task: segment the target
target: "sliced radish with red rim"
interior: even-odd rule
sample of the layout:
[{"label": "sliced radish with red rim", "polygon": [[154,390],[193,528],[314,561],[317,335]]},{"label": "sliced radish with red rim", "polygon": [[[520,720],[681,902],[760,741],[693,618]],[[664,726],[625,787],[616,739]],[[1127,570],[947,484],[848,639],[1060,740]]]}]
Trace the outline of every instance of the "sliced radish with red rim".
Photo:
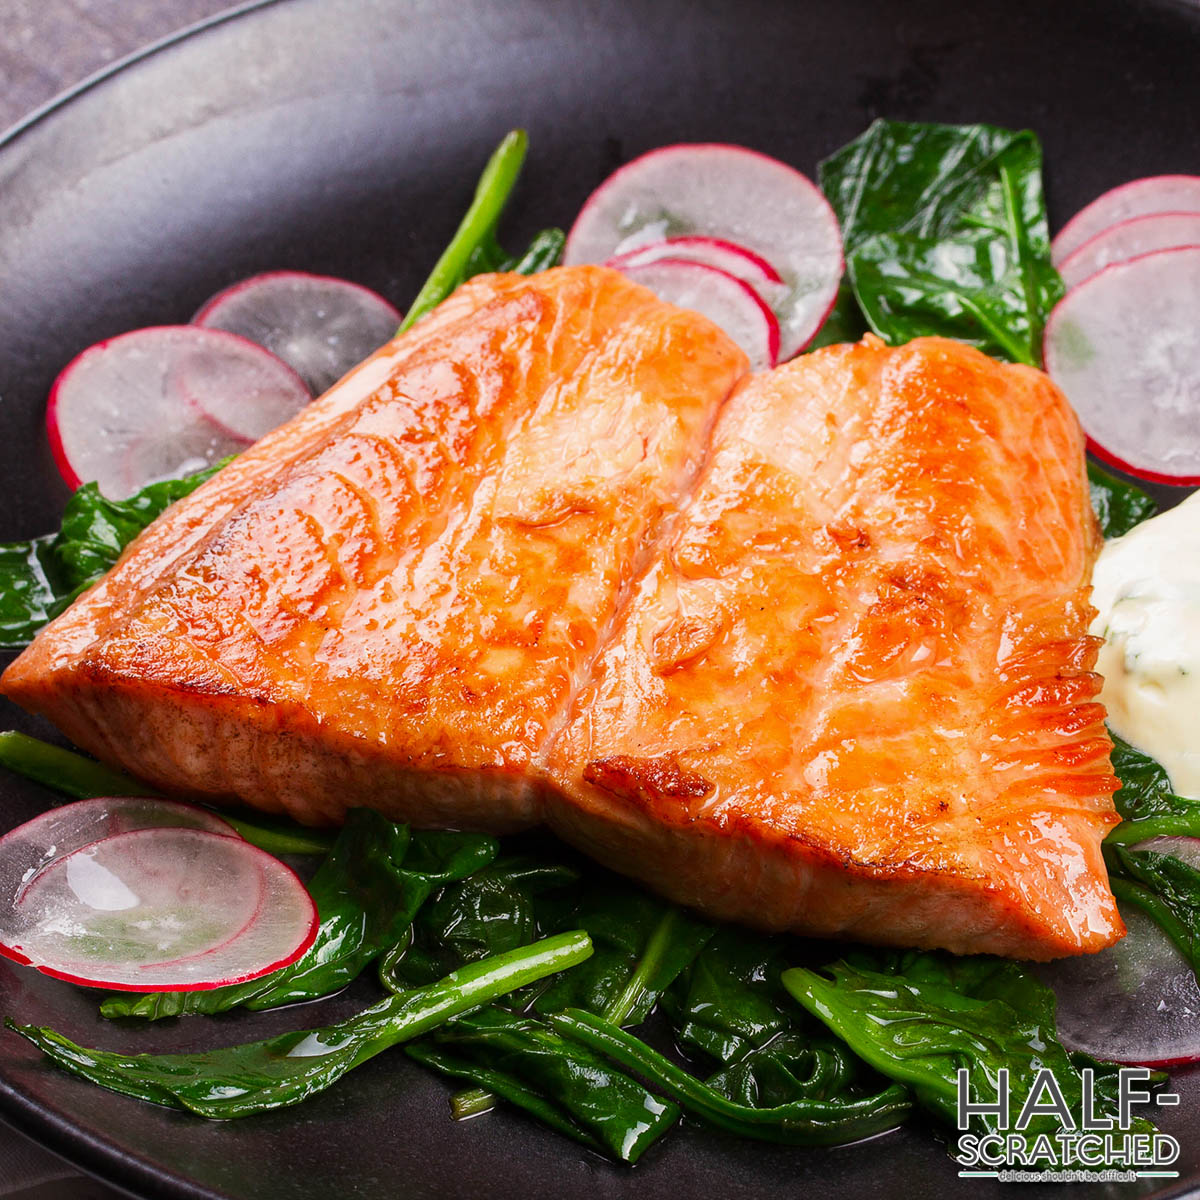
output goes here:
[{"label": "sliced radish with red rim", "polygon": [[809,179],[785,164],[744,147],[714,144],[676,145],[650,152],[621,168],[591,195],[571,230],[564,253],[565,264],[602,263],[669,238],[695,236],[730,243],[775,266],[786,289],[772,304],[780,329],[779,358],[786,359],[799,352],[813,338],[833,306],[843,270],[842,245],[836,217],[825,198]]},{"label": "sliced radish with red rim", "polygon": [[1139,179],[1112,189],[1104,193],[1074,216],[1053,240],[1051,252],[1053,264],[1059,268],[1071,254],[1099,233],[1132,218],[1158,213],[1200,212],[1200,176],[1182,175],[1164,175]]},{"label": "sliced radish with red rim", "polygon": [[1161,1067],[1175,1066],[1200,1060],[1200,987],[1191,968],[1153,919],[1136,909],[1122,910],[1129,932],[1123,940],[1100,952],[1060,960],[1037,968],[1039,975],[1052,987],[1057,998],[1057,1029],[1064,1046],[1106,1061]]},{"label": "sliced radish with red rim", "polygon": [[778,361],[780,329],[772,310],[750,285],[722,270],[693,261],[665,258],[641,265],[626,267],[624,272],[628,278],[649,288],[666,301],[700,313],[722,328],[746,353],[754,370],[767,369]]},{"label": "sliced radish with red rim", "polygon": [[120,990],[198,990],[256,978],[296,960],[312,943],[318,922],[314,904],[298,878],[282,863],[241,839],[218,816],[166,801],[110,798],[80,802],[44,814],[0,839],[0,953],[55,977],[81,984]]},{"label": "sliced radish with red rim", "polygon": [[1127,220],[1096,235],[1068,256],[1058,267],[1068,289],[1073,288],[1105,267],[1154,251],[1191,246],[1200,246],[1200,211],[1191,212],[1152,214]]},{"label": "sliced radish with red rim", "polygon": [[1095,454],[1121,469],[1153,481],[1180,485],[1200,483],[1200,302],[1200,246],[1155,252],[1107,267],[1069,292],[1051,313],[1045,330],[1044,353],[1046,370],[1071,401]]},{"label": "sliced radish with red rim", "polygon": [[36,873],[54,859],[107,837],[144,828],[183,827],[199,829],[222,836],[238,837],[237,831],[217,814],[193,805],[152,797],[96,797],[70,803],[50,809],[4,835],[0,840],[0,897],[19,894]]},{"label": "sliced radish with red rim", "polygon": [[294,369],[314,395],[321,395],[358,363],[395,336],[403,316],[381,296],[367,288],[338,278],[288,271],[259,274],[235,284],[210,299],[193,318],[194,325],[235,333],[266,348]]},{"label": "sliced radish with red rim", "polygon": [[186,474],[239,451],[301,410],[312,397],[293,370],[263,348],[233,334],[190,326],[163,326],[134,331],[94,345],[75,358],[57,377],[48,402],[47,423],[52,451],[65,480],[73,487],[93,479],[111,499],[122,499],[149,483]]},{"label": "sliced radish with red rim", "polygon": [[618,255],[604,264],[619,270],[648,264],[666,258],[694,261],[722,270],[751,285],[769,303],[774,299],[780,299],[785,288],[778,272],[769,262],[746,248],[718,238],[694,236],[681,236],[660,240]]}]

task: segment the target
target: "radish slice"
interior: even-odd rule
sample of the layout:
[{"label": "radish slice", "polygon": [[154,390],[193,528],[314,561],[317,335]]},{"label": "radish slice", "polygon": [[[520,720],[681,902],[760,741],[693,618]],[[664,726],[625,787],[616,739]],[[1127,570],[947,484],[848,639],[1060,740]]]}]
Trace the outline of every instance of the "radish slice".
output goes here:
[{"label": "radish slice", "polygon": [[1046,370],[1072,403],[1095,453],[1119,468],[1152,481],[1181,485],[1200,483],[1200,327],[1195,316],[1200,310],[1200,247],[1158,251],[1107,267],[1069,292],[1050,314],[1045,333],[1044,352]]},{"label": "radish slice", "polygon": [[148,483],[189,473],[240,450],[302,409],[311,398],[302,381],[288,366],[259,346],[228,333],[189,326],[165,326],[138,330],[97,344],[76,357],[57,377],[50,396],[46,418],[51,448],[63,477],[73,487],[91,479],[112,499],[125,498]]},{"label": "radish slice", "polygon": [[1099,233],[1132,218],[1153,214],[1185,212],[1200,212],[1200,176],[1180,175],[1163,175],[1136,180],[1105,192],[1074,216],[1052,241],[1051,254],[1054,265],[1059,268],[1071,254]]},{"label": "radish slice", "polygon": [[200,990],[253,979],[295,961],[313,942],[318,921],[314,904],[298,878],[285,865],[237,837],[179,825],[120,832],[60,854],[42,845],[44,864],[30,876],[6,852],[1,873],[5,892],[0,902],[0,953],[56,978],[83,985],[121,990]]},{"label": "radish slice", "polygon": [[1078,248],[1060,264],[1059,270],[1068,289],[1076,286],[1108,265],[1130,259],[1152,251],[1200,245],[1200,212],[1154,214],[1130,219],[1101,232]]},{"label": "radish slice", "polygon": [[684,259],[663,258],[642,265],[626,267],[623,271],[629,279],[651,289],[662,299],[706,316],[725,331],[747,353],[754,371],[769,368],[778,361],[780,327],[771,309],[750,285],[720,269]]},{"label": "radish slice", "polygon": [[1102,1060],[1159,1067],[1171,1067],[1200,1060],[1200,988],[1190,967],[1152,918],[1133,908],[1124,914],[1129,934],[1118,943],[1098,953],[1059,960],[1038,968],[1039,974],[1053,989],[1057,998],[1057,1027],[1061,1039],[1068,1049],[1083,1051]]},{"label": "radish slice", "polygon": [[257,275],[235,284],[212,297],[193,317],[194,325],[235,333],[266,348],[294,369],[314,395],[321,395],[358,363],[394,336],[402,320],[402,314],[375,292],[363,286],[336,278],[290,271],[278,271]]},{"label": "radish slice", "polygon": [[812,340],[834,304],[843,269],[841,237],[834,212],[813,182],[783,163],[743,147],[713,144],[676,145],[651,152],[622,167],[592,194],[572,228],[564,252],[565,264],[600,263],[671,237],[697,235],[738,246],[776,267],[787,290],[772,305],[780,326],[780,358],[791,358]]},{"label": "radish slice", "polygon": [[146,828],[190,827],[225,836],[238,837],[237,831],[218,815],[192,805],[158,798],[138,797],[98,797],[73,802],[50,809],[4,835],[0,840],[0,908],[4,897],[18,895],[37,872],[56,858],[113,835]]},{"label": "radish slice", "polygon": [[697,262],[720,269],[749,284],[768,302],[781,299],[786,289],[778,272],[770,263],[750,250],[721,239],[695,236],[683,236],[667,238],[621,254],[608,261],[606,265],[619,270],[646,264],[666,258],[680,259]]}]

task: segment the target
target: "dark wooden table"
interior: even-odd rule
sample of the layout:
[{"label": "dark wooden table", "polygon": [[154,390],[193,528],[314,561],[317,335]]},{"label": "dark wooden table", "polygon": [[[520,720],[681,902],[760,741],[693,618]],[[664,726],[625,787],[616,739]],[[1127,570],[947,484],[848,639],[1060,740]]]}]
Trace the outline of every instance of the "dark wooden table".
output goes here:
[{"label": "dark wooden table", "polygon": [[[5,129],[70,86],[134,51],[234,5],[233,0],[4,0],[0,25],[0,129]],[[79,1174],[61,1160],[0,1124],[0,1199],[5,1200],[118,1200],[118,1193]]]}]

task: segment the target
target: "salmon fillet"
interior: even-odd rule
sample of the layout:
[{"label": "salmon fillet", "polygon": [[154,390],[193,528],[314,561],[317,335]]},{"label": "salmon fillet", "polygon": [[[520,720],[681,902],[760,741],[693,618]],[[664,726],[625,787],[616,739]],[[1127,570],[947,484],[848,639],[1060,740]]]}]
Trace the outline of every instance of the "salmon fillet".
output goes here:
[{"label": "salmon fillet", "polygon": [[699,463],[717,410],[748,367],[743,353],[707,319],[665,304],[615,271],[575,267],[537,276],[482,276],[150,526],[108,576],[40,634],[3,676],[3,690],[17,702],[52,719],[76,744],[170,792],[215,800],[239,800],[310,823],[337,822],[349,806],[372,805],[398,821],[504,831],[539,819],[539,780],[532,768],[595,654],[599,639]]},{"label": "salmon fillet", "polygon": [[743,383],[720,417],[695,494],[620,620],[548,768],[567,801],[548,808],[551,826],[589,854],[711,914],[773,929],[1036,959],[1100,949],[1123,934],[1099,845],[1118,818],[1092,638],[1089,580],[1100,539],[1088,500],[1080,429],[1062,394],[1037,370],[997,363],[958,342],[924,338],[892,351],[870,336],[862,344],[825,349]]},{"label": "salmon fillet", "polygon": [[335,822],[362,803],[421,826],[511,830],[543,821],[600,860],[708,913],[772,929],[1035,958],[1099,949],[1122,933],[1098,846],[1115,817],[1087,591],[1099,539],[1088,503],[1080,432],[1065,399],[1040,372],[999,364],[960,344],[929,338],[892,351],[871,337],[747,380],[745,358],[716,327],[601,268],[567,268],[534,277],[482,276],[148,528],[109,575],[45,630],[2,677],[0,691],[56,722],[78,745],[172,793],[219,801],[240,800],[311,823]]}]

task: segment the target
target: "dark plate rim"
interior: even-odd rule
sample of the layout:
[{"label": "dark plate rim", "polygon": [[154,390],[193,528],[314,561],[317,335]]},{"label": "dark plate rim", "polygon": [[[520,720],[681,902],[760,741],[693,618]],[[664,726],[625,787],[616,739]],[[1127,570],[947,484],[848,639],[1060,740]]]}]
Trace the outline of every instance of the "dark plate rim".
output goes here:
[{"label": "dark plate rim", "polygon": [[177,30],[109,63],[35,108],[6,129],[0,131],[0,151],[5,150],[28,130],[71,102],[79,96],[143,60],[214,27],[239,18],[257,10],[279,4],[283,0],[244,0],[241,3]]}]

